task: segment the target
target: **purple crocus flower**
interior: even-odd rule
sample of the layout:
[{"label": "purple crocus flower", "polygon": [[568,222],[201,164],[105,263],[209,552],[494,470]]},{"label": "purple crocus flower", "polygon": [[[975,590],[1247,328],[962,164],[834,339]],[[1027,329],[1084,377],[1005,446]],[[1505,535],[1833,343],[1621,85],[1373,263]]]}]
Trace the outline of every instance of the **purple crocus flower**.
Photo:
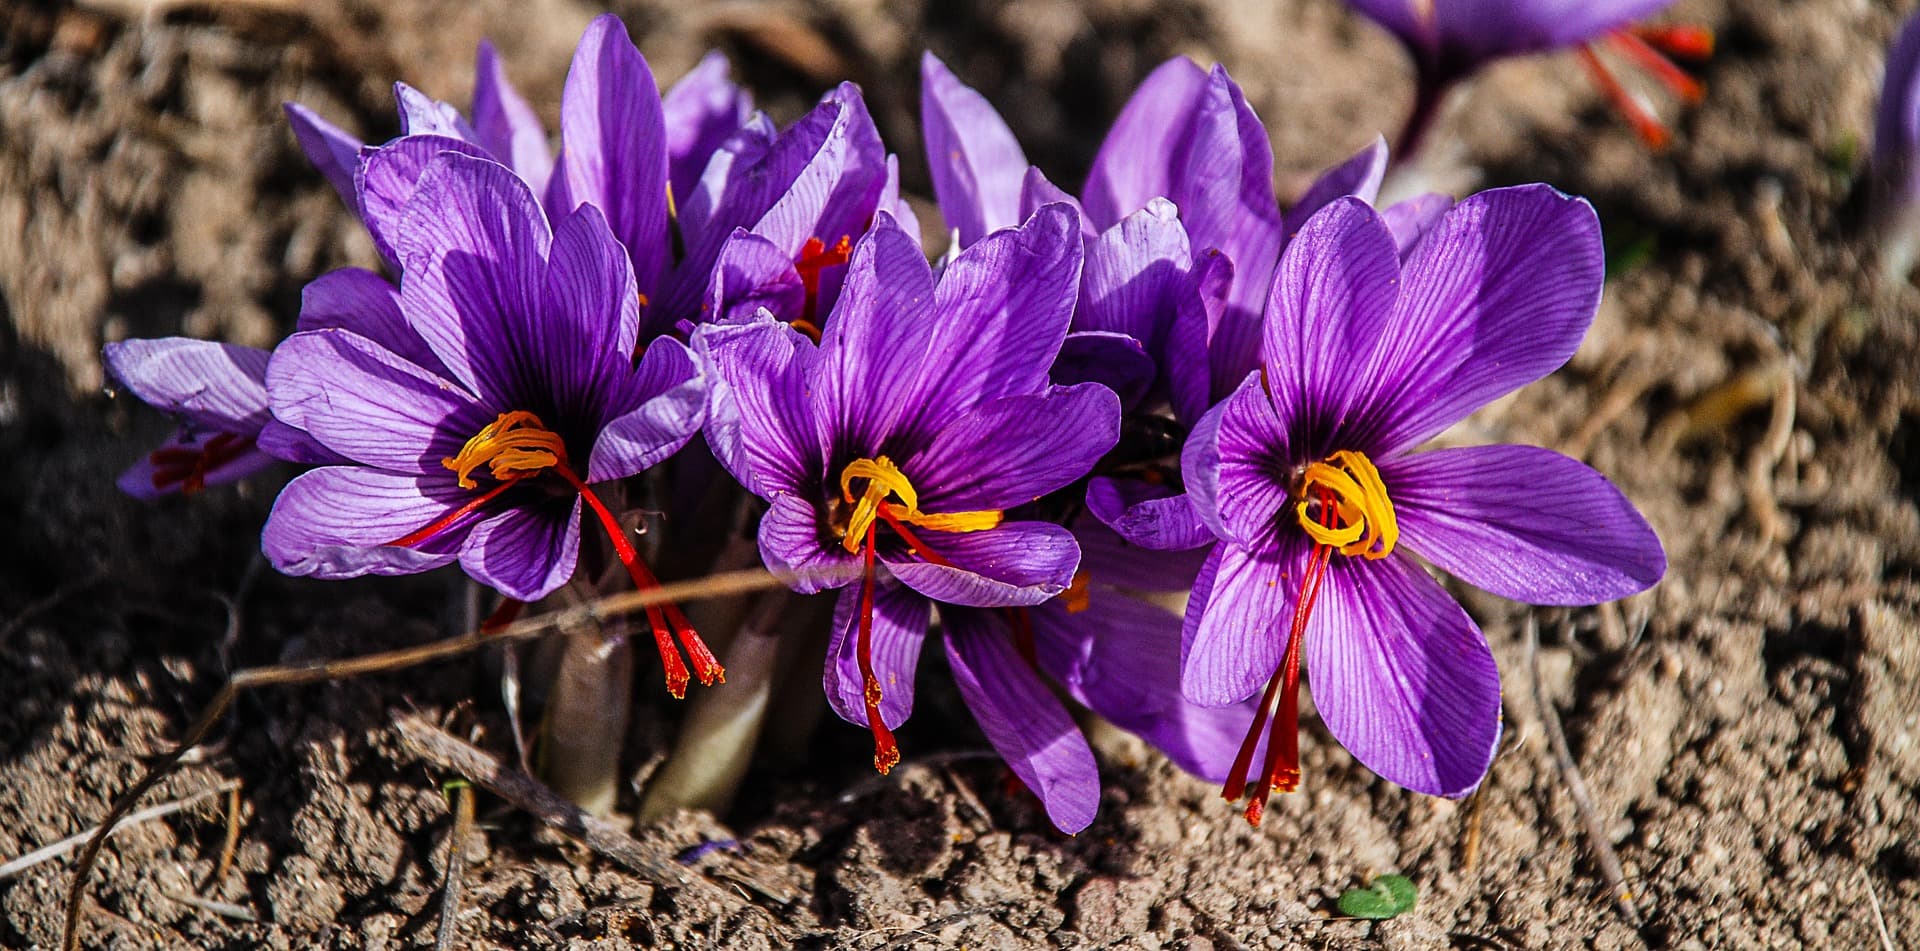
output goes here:
[{"label": "purple crocus flower", "polygon": [[[1181,460],[1192,517],[1218,540],[1193,590],[1183,633],[1183,690],[1196,704],[1221,705],[1262,697],[1224,794],[1236,800],[1253,780],[1247,816],[1257,823],[1270,790],[1290,791],[1298,781],[1297,683],[1304,667],[1326,727],[1359,761],[1392,782],[1422,793],[1459,797],[1477,786],[1490,764],[1501,726],[1498,675],[1487,641],[1471,619],[1409,552],[1486,591],[1530,603],[1579,606],[1646,590],[1664,574],[1665,556],[1648,524],[1605,478],[1575,460],[1532,446],[1496,446],[1410,451],[1488,402],[1556,369],[1574,353],[1594,315],[1604,278],[1597,217],[1586,203],[1543,186],[1523,186],[1475,194],[1441,216],[1403,261],[1388,221],[1358,199],[1338,199],[1316,215],[1288,248],[1273,285],[1258,369],[1196,425]],[[1264,764],[1254,772],[1253,754],[1270,722]],[[1169,516],[1168,534],[1195,530]]]},{"label": "purple crocus flower", "polygon": [[841,717],[872,730],[876,768],[886,773],[900,758],[892,732],[911,712],[915,668],[935,602],[943,606],[946,651],[969,707],[1016,774],[1038,793],[1059,828],[1083,829],[1097,803],[1097,774],[1084,738],[1004,627],[993,622],[996,612],[1042,604],[1067,590],[1081,557],[1072,533],[1055,523],[1020,519],[1014,511],[1083,477],[1116,440],[1119,410],[1115,395],[1100,385],[1051,386],[1046,376],[1067,332],[1083,250],[1073,211],[1058,204],[1043,207],[1024,225],[987,236],[949,260],[937,281],[917,243],[885,213],[852,251],[845,283],[818,343],[770,316],[745,324],[702,327],[694,340],[711,354],[716,376],[708,438],[718,459],[750,490],[770,503],[758,531],[762,558],[802,593],[842,587],[824,681],[830,703]]},{"label": "purple crocus flower", "polygon": [[180,419],[180,428],[169,440],[121,475],[116,483],[127,494],[150,501],[177,491],[189,496],[209,486],[234,483],[268,467],[276,460],[255,446],[263,428],[271,424],[265,381],[269,352],[256,348],[186,338],[134,339],[106,345],[103,355],[108,374],[142,401]]},{"label": "purple crocus flower", "polygon": [[1888,53],[1881,97],[1876,115],[1870,174],[1872,209],[1883,273],[1894,280],[1904,280],[1911,270],[1920,241],[1920,15],[1906,21]]},{"label": "purple crocus flower", "polygon": [[[705,382],[690,351],[670,337],[652,338],[639,353],[639,299],[629,258],[597,207],[581,207],[552,229],[528,185],[502,164],[448,152],[429,162],[393,231],[403,269],[397,300],[375,292],[362,277],[323,300],[351,309],[354,322],[297,333],[277,348],[267,369],[267,393],[274,415],[345,461],[309,471],[292,481],[278,497],[263,534],[264,553],[284,573],[330,578],[409,573],[457,562],[474,578],[521,602],[539,599],[565,583],[575,570],[583,502],[605,527],[615,552],[641,589],[659,586],[590,484],[630,477],[667,458],[688,440],[704,420]],[[671,691],[682,696],[689,674],[672,640],[677,637],[703,684],[723,679],[723,672],[676,607],[649,614]],[[391,324],[395,316],[413,332],[384,342],[359,330]]]},{"label": "purple crocus flower", "polygon": [[1455,85],[1501,59],[1563,49],[1577,49],[1586,67],[1614,107],[1627,117],[1647,144],[1661,148],[1670,137],[1665,127],[1634,98],[1593,52],[1593,45],[1606,44],[1691,104],[1703,95],[1701,84],[1674,65],[1668,56],[1700,60],[1712,54],[1713,34],[1701,27],[1637,27],[1632,24],[1668,8],[1674,0],[1349,0],[1350,5],[1394,34],[1411,53],[1418,80],[1415,108],[1397,145],[1403,156],[1414,153],[1447,94]]}]

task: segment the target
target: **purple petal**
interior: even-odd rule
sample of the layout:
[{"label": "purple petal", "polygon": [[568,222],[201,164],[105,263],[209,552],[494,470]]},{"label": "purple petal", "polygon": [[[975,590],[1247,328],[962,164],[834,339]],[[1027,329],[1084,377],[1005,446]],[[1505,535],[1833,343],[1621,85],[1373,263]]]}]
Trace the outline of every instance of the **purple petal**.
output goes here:
[{"label": "purple petal", "polygon": [[577,47],[563,91],[561,111],[562,152],[555,171],[564,200],[558,212],[570,211],[581,203],[600,207],[614,234],[631,254],[636,281],[642,292],[653,294],[667,260],[668,144],[660,96],[648,64],[632,42],[623,23],[613,14],[603,14],[591,22]]},{"label": "purple petal", "polygon": [[1159,353],[1175,313],[1177,295],[1186,284],[1191,261],[1186,232],[1172,203],[1156,198],[1143,209],[1129,216],[1088,243],[1079,305],[1074,320],[1074,329],[1124,333],[1141,341],[1151,353]]},{"label": "purple petal", "polygon": [[762,517],[758,532],[759,548],[769,570],[779,574],[797,593],[812,594],[849,584],[858,580],[862,571],[862,557],[845,551],[843,546],[825,538],[818,512],[812,503],[794,494],[783,492],[772,496],[768,510]]},{"label": "purple petal", "polygon": [[467,439],[496,416],[451,382],[401,359],[363,337],[343,330],[321,330],[294,334],[277,348],[268,369],[268,389],[276,416],[287,425],[306,431],[326,448],[361,463],[396,472],[436,475],[453,482],[440,460],[457,455]]},{"label": "purple petal", "polygon": [[901,461],[902,470],[912,474],[923,511],[936,512],[1010,509],[1032,502],[1087,475],[1098,460],[1117,443],[1119,427],[1119,402],[1111,391],[1098,384],[1083,384],[1071,387],[1052,388],[1043,393],[1003,397],[975,407],[948,426],[922,452]]},{"label": "purple petal", "polygon": [[835,446],[856,458],[880,455],[902,419],[916,416],[938,381],[925,378],[939,375],[928,366],[946,353],[935,344],[940,325],[927,312],[934,295],[932,273],[918,245],[883,216],[853,250],[842,295],[825,326],[808,384],[811,412]]},{"label": "purple petal", "polygon": [[827,137],[784,194],[755,226],[757,232],[773,236],[785,233],[800,236],[802,244],[793,247],[797,255],[807,237],[819,237],[829,246],[842,237],[857,238],[867,230],[886,186],[889,165],[886,150],[858,86],[844,82],[824,98],[841,106]]},{"label": "purple petal", "polygon": [[[137,461],[117,478],[115,486],[130,496],[146,501],[152,501],[182,491],[183,482],[171,481],[164,487],[156,484],[156,466],[150,453]],[[201,485],[210,487],[237,482],[270,467],[277,461],[276,457],[254,450],[247,450],[226,461],[209,467],[201,475]],[[178,431],[155,451],[179,450],[197,453],[203,451],[210,441],[223,435],[230,437],[234,434],[203,430],[195,432]]]},{"label": "purple petal", "polygon": [[1392,460],[1381,468],[1401,527],[1401,543],[1436,565],[1481,589],[1522,602],[1553,605],[1587,605],[1620,598],[1648,589],[1664,575],[1666,560],[1659,540],[1630,502],[1603,476],[1580,462],[1548,450],[1529,446],[1482,446],[1438,450]]},{"label": "purple petal", "polygon": [[1318,211],[1336,198],[1352,196],[1370,205],[1375,201],[1388,164],[1388,146],[1383,136],[1376,136],[1374,141],[1346,161],[1322,174],[1284,216],[1284,232],[1290,238]]},{"label": "purple petal", "polygon": [[1173,195],[1168,158],[1180,151],[1197,100],[1208,85],[1208,74],[1186,57],[1176,57],[1156,68],[1140,85],[1114,123],[1098,151],[1084,190],[1085,212],[1095,228],[1105,230],[1154,199]]},{"label": "purple petal", "polygon": [[1920,16],[1906,21],[1887,55],[1881,99],[1877,108],[1873,143],[1872,162],[1876,172],[1892,179],[1895,186],[1907,186],[1906,179],[1914,166],[1916,146],[1920,146]]},{"label": "purple petal", "polygon": [[438,358],[407,322],[401,310],[399,290],[378,274],[360,268],[344,268],[324,274],[304,287],[297,330],[343,329],[352,331],[425,369],[438,373],[445,372]]},{"label": "purple petal", "polygon": [[437,100],[403,82],[395,82],[394,92],[400,120],[402,136],[422,135],[445,136],[477,145],[481,144],[473,128],[453,105]]},{"label": "purple petal", "polygon": [[[872,667],[883,690],[879,707],[883,724],[895,729],[909,717],[913,703],[917,663],[931,620],[931,605],[928,600],[882,573],[875,580],[870,638]],[[864,696],[864,682],[858,662],[858,626],[862,591],[859,582],[843,587],[836,606],[822,685],[830,705],[842,719],[863,727],[869,725]]]},{"label": "purple petal", "polygon": [[[769,175],[752,175],[754,169],[763,169],[767,156],[781,136],[771,119],[757,112],[726,138],[710,158],[689,194],[682,196],[676,193],[677,224],[684,235],[718,234],[724,237],[737,227],[748,227],[777,197],[777,190],[786,179],[769,185],[765,180]],[[766,198],[749,214],[722,214],[722,208],[733,191],[757,185]],[[794,128],[818,128],[823,116],[829,117],[838,106],[816,106]]]},{"label": "purple petal", "polygon": [[669,176],[675,196],[689,196],[711,156],[727,138],[745,122],[751,111],[751,96],[729,80],[729,61],[720,51],[710,51],[699,64],[671,87],[662,98],[662,109],[669,156]]},{"label": "purple petal", "polygon": [[1501,57],[1573,46],[1599,38],[1607,32],[1649,16],[1672,4],[1673,0],[1531,0],[1517,4],[1508,0],[1455,0],[1433,4],[1434,27],[1446,49],[1443,54],[1452,59],[1479,62]]},{"label": "purple petal", "polygon": [[794,257],[763,236],[737,228],[722,247],[710,276],[707,294],[709,321],[715,323],[739,323],[749,321],[763,308],[779,320],[790,321],[804,317],[805,285],[794,265]]},{"label": "purple petal", "polygon": [[400,138],[380,146],[366,149],[356,172],[356,204],[376,248],[389,263],[404,270],[401,253],[404,211],[429,163],[445,151],[486,158],[485,150],[476,145],[449,137],[423,135]]},{"label": "purple petal", "polygon": [[1156,364],[1140,341],[1126,334],[1094,331],[1068,333],[1049,373],[1049,380],[1058,387],[1087,383],[1100,384],[1115,393],[1123,410],[1139,406],[1146,400],[1157,373]]},{"label": "purple petal", "polygon": [[181,337],[129,340],[105,345],[102,356],[109,374],[144,402],[158,410],[184,418],[196,427],[245,435],[255,434],[269,419],[265,378],[269,355],[267,350]]},{"label": "purple petal", "polygon": [[1214,543],[1183,551],[1157,551],[1134,545],[1089,516],[1076,520],[1073,530],[1082,550],[1081,570],[1087,572],[1093,581],[1137,592],[1188,594],[1192,588],[1195,579],[1211,552]]},{"label": "purple petal", "polygon": [[911,204],[902,197],[900,190],[898,156],[890,153],[886,158],[886,176],[877,205],[877,213],[884,212],[892,216],[904,233],[916,243],[920,242],[921,226]]},{"label": "purple petal", "polygon": [[1499,740],[1501,702],[1498,671],[1486,640],[1460,606],[1438,584],[1408,558],[1392,557],[1378,561],[1335,557],[1316,601],[1304,648],[1303,662],[1314,702],[1328,729],[1361,763],[1384,778],[1416,792],[1458,798],[1475,788],[1486,774]]},{"label": "purple petal", "polygon": [[1213,377],[1210,367],[1209,341],[1225,312],[1227,295],[1234,282],[1234,267],[1231,259],[1217,250],[1208,250],[1197,256],[1188,279],[1177,291],[1174,316],[1158,361],[1166,378],[1170,402],[1177,420],[1191,424],[1198,421],[1211,405],[1231,391],[1228,387],[1238,381]]},{"label": "purple petal", "polygon": [[644,403],[606,422],[592,448],[589,462],[588,481],[599,482],[636,475],[667,459],[685,445],[705,422],[707,384],[691,352],[672,337],[655,338],[623,387],[633,393],[644,394]]},{"label": "purple petal", "polygon": [[1173,495],[1163,486],[1149,486],[1139,480],[1098,477],[1090,482],[1086,497],[1088,512],[1131,544],[1154,551],[1177,551],[1193,549],[1215,542],[1216,538],[1185,494]]},{"label": "purple petal", "polygon": [[713,363],[706,438],[717,459],[745,488],[766,499],[778,492],[816,490],[823,476],[824,461],[806,386],[819,353],[803,336],[782,322],[764,320],[746,325],[702,325],[696,333],[693,345]]},{"label": "purple petal", "polygon": [[525,369],[552,389],[558,411],[563,418],[590,418],[625,412],[659,391],[636,391],[626,384],[634,379],[632,362],[639,332],[639,299],[628,255],[612,234],[598,207],[584,204],[560,221],[552,239],[544,277],[544,308],[501,326]]},{"label": "purple petal", "polygon": [[1024,220],[1045,205],[1053,203],[1063,203],[1073,208],[1080,219],[1083,236],[1091,240],[1097,235],[1086,216],[1078,199],[1053,184],[1038,167],[1028,167],[1023,180],[1020,202],[1020,220]]},{"label": "purple petal", "polygon": [[[1289,630],[1311,549],[1304,533],[1286,532],[1268,549],[1252,551],[1227,543],[1219,547],[1217,567],[1203,597],[1198,583],[1185,615],[1182,638],[1187,647],[1183,653],[1182,692],[1192,702],[1212,708],[1237,703],[1260,691],[1279,667],[1285,653]],[[1321,589],[1322,604],[1334,579],[1330,577]],[[1315,638],[1310,629],[1307,644],[1310,650]]]},{"label": "purple petal", "polygon": [[262,453],[275,459],[303,465],[340,465],[352,463],[349,459],[328,449],[308,433],[275,419],[270,419],[256,438],[256,446]]},{"label": "purple petal", "polygon": [[1294,454],[1290,452],[1288,424],[1277,413],[1257,373],[1249,374],[1241,387],[1207,414],[1189,435],[1182,457],[1182,475],[1194,512],[1217,536],[1245,547],[1262,547],[1269,544],[1281,519],[1292,517],[1285,512]]},{"label": "purple petal", "polygon": [[505,162],[527,182],[536,195],[544,194],[553,168],[553,155],[544,126],[532,108],[510,82],[496,50],[490,41],[482,39],[476,53],[476,75],[473,96],[473,127],[478,143],[495,157]]},{"label": "purple petal", "polygon": [[360,205],[355,180],[355,172],[363,142],[324,120],[304,105],[288,102],[283,107],[301,150],[335,189],[349,209],[360,215]]},{"label": "purple petal", "polygon": [[[279,494],[262,533],[262,550],[276,569],[286,574],[336,580],[371,574],[391,575],[416,573],[450,563],[456,557],[448,550],[425,551],[395,547],[387,544],[435,522],[466,501],[468,494],[450,479],[404,475],[355,466],[335,466],[315,469],[292,480]],[[451,532],[445,541],[458,540]]]},{"label": "purple petal", "polygon": [[997,607],[1039,604],[1064,592],[1079,562],[1080,551],[1072,534],[1060,526],[1045,522],[1010,521],[990,530],[967,533],[949,533],[921,529],[915,534],[949,565],[927,562],[901,548],[881,547],[880,558],[902,582],[935,601],[977,607]]},{"label": "purple petal", "polygon": [[1383,210],[1380,214],[1391,232],[1403,263],[1409,257],[1416,246],[1455,203],[1451,196],[1438,193],[1424,193],[1396,203]]},{"label": "purple petal", "polygon": [[[1380,419],[1354,433],[1355,445],[1375,447],[1381,455],[1420,444],[1488,402],[1546,375],[1566,362],[1576,350],[1596,312],[1604,278],[1604,256],[1597,218],[1589,203],[1541,184],[1483,191],[1454,206],[1415,250],[1402,273],[1400,293],[1381,352],[1372,362],[1381,378],[1400,381],[1398,387],[1379,401]],[[1351,377],[1365,374],[1350,366]]]},{"label": "purple petal", "polygon": [[1021,194],[1028,163],[1014,135],[986,98],[963,84],[930,51],[922,56],[921,112],[928,159],[936,196],[949,228],[958,232],[960,247],[970,246],[992,232],[1021,222]]},{"label": "purple petal", "polygon": [[546,596],[565,584],[575,571],[579,545],[581,499],[576,495],[570,501],[564,498],[542,500],[538,503],[515,505],[486,518],[473,526],[460,550],[460,562],[469,575],[508,598],[531,603]]},{"label": "purple petal", "polygon": [[529,317],[542,313],[550,232],[545,217],[525,183],[499,163],[457,154],[443,154],[429,164],[403,216],[401,306],[409,323],[454,377],[478,395],[502,405],[520,404],[531,397],[522,355],[529,352],[536,329]]},{"label": "purple petal", "polygon": [[1041,799],[1053,824],[1064,833],[1076,834],[1090,825],[1099,807],[1100,789],[1097,763],[1085,738],[1051,688],[1014,646],[1011,631],[994,612],[962,609],[941,611],[946,627],[946,654],[961,696],[990,742],[1019,779]]},{"label": "purple petal", "polygon": [[1211,782],[1224,782],[1253,714],[1251,703],[1209,709],[1188,702],[1180,694],[1180,615],[1109,590],[1093,590],[1086,609],[1074,614],[1057,602],[1031,609],[1037,655],[1041,665],[1071,697],[1120,728],[1141,736],[1183,769]]}]

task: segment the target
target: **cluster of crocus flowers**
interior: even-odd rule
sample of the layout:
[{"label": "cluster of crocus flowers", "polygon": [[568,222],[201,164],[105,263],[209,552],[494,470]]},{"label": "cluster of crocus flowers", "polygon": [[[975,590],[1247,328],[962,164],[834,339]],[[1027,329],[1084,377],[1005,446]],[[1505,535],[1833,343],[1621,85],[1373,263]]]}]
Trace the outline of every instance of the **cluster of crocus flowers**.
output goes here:
[{"label": "cluster of crocus flowers", "polygon": [[[1302,675],[1331,734],[1378,774],[1420,793],[1461,796],[1484,776],[1500,729],[1498,677],[1485,637],[1414,556],[1494,593],[1544,604],[1588,604],[1643,591],[1665,570],[1658,539],[1615,488],[1582,464],[1530,446],[1412,451],[1478,407],[1559,367],[1586,333],[1603,279],[1598,224],[1587,204],[1541,185],[1371,207],[1388,161],[1381,141],[1327,172],[1289,209],[1278,203],[1266,130],[1226,71],[1176,59],[1153,72],[1117,120],[1078,199],[1034,169],[988,101],[927,56],[921,105],[935,190],[956,245],[932,264],[858,89],[844,84],[784,131],[756,113],[714,57],[663,96],[619,21],[603,16],[586,31],[565,83],[558,151],[484,46],[471,117],[401,85],[402,137],[372,147],[291,106],[298,138],[364,223],[393,274],[339,270],[308,287],[297,332],[271,353],[188,341],[135,341],[109,349],[113,373],[139,396],[182,417],[183,433],[126,478],[142,494],[236,480],[279,458],[309,467],[280,492],[264,531],[264,552],[282,572],[325,578],[411,573],[454,564],[513,603],[540,600],[583,574],[589,537],[641,589],[659,585],[624,519],[628,490],[667,471],[708,492],[716,462],[751,500],[759,557],[796,592],[835,598],[822,684],[831,709],[871,734],[876,769],[896,766],[927,639],[937,636],[961,696],[985,735],[1062,831],[1085,829],[1100,802],[1097,761],[1066,700],[1144,737],[1259,816],[1269,793],[1297,786]],[[659,605],[648,616],[670,692],[726,675],[678,607]],[[699,434],[712,456],[673,457]]]},{"label": "cluster of crocus flowers", "polygon": [[1675,58],[1697,62],[1712,55],[1714,34],[1704,28],[1690,25],[1656,26],[1639,23],[1672,5],[1673,0],[1519,0],[1489,4],[1473,0],[1348,0],[1352,7],[1391,32],[1411,55],[1417,78],[1415,104],[1397,146],[1404,154],[1416,151],[1449,92],[1458,84],[1501,59],[1565,49],[1573,50],[1610,104],[1630,122],[1643,141],[1655,148],[1666,146],[1672,133],[1626,86],[1596,52],[1603,47],[1645,73],[1685,103],[1695,104],[1704,96],[1704,86],[1673,62]]}]

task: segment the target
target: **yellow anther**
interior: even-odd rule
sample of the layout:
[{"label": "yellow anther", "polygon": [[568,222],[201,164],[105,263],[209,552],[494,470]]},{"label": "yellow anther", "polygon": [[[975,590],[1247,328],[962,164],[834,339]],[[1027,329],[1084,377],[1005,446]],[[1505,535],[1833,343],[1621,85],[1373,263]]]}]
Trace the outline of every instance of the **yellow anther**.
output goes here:
[{"label": "yellow anther", "polygon": [[[1334,453],[1327,460],[1309,465],[1304,474],[1296,511],[1302,527],[1317,544],[1335,547],[1344,555],[1358,555],[1371,559],[1383,558],[1392,552],[1398,537],[1397,521],[1391,500],[1377,469],[1363,453],[1343,450]],[[1312,517],[1308,505],[1319,500],[1323,491],[1332,495],[1337,517],[1331,525]]]},{"label": "yellow anther", "polygon": [[[896,520],[937,531],[960,533],[986,530],[998,526],[1005,516],[1000,510],[985,510],[954,513],[924,513],[919,510],[917,492],[905,475],[885,456],[853,460],[842,472],[840,481],[844,500],[855,505],[842,541],[848,552],[858,552],[874,522],[880,515],[880,508],[890,496],[899,499],[899,505],[888,505],[890,515]],[[865,479],[866,484],[857,498],[853,490],[854,481]]]},{"label": "yellow anther", "polygon": [[456,456],[443,458],[442,465],[457,474],[459,487],[467,489],[478,488],[471,471],[482,465],[489,465],[491,478],[500,481],[523,478],[564,462],[566,458],[565,446],[558,435],[547,429],[535,414],[524,410],[502,414],[468,440]]}]

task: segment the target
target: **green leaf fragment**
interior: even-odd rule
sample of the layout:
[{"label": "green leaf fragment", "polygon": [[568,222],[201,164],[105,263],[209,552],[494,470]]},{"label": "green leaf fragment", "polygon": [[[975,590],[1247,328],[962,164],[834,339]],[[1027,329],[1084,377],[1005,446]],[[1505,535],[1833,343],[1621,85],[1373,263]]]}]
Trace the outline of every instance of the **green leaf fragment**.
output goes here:
[{"label": "green leaf fragment", "polygon": [[1414,908],[1417,902],[1417,888],[1411,880],[1402,875],[1390,874],[1376,877],[1368,887],[1349,889],[1338,899],[1337,906],[1342,913],[1352,917],[1373,920],[1391,919]]}]

